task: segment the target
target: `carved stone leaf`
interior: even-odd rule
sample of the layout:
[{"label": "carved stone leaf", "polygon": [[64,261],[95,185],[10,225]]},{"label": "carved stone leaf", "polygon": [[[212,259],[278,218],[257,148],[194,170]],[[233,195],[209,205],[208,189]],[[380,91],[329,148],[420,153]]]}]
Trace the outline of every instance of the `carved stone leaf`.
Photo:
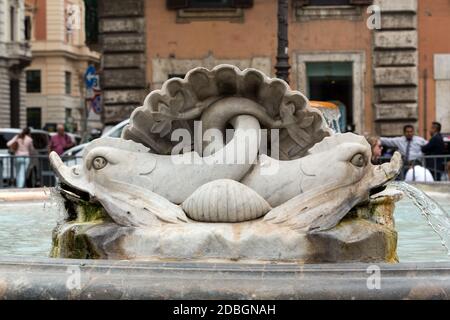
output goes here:
[{"label": "carved stone leaf", "polygon": [[[141,143],[158,153],[170,154],[171,147],[175,144],[170,140],[171,134],[176,128],[193,127],[193,122],[201,119],[202,115],[210,106],[220,104],[221,99],[232,97],[240,97],[254,101],[265,114],[259,119],[262,123],[262,129],[281,128],[280,137],[285,130],[288,136],[285,142],[280,145],[280,154],[292,159],[305,155],[309,148],[331,133],[319,111],[310,107],[304,95],[297,91],[292,91],[283,80],[269,78],[258,70],[249,68],[242,71],[231,65],[219,65],[212,69],[198,68],[191,70],[184,79],[176,78],[167,80],[161,89],[153,91],[146,97],[143,105],[135,110],[131,116],[130,125],[125,129],[122,137]],[[232,117],[226,113],[235,111],[216,108],[220,113],[216,117],[228,122]],[[228,123],[223,123],[218,126],[224,129]],[[253,114],[261,114],[256,110]]]}]

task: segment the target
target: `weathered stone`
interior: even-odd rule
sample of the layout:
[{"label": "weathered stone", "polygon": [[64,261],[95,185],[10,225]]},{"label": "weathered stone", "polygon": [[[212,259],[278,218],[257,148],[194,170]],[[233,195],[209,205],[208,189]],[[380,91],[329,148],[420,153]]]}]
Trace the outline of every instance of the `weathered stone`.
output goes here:
[{"label": "weathered stone", "polygon": [[299,22],[319,20],[332,20],[336,19],[343,20],[363,20],[362,9],[364,9],[359,6],[330,6],[326,7],[316,6],[298,6],[295,10],[295,19]]},{"label": "weathered stone", "polygon": [[377,101],[382,102],[414,102],[418,101],[418,88],[414,86],[412,87],[381,87],[376,89],[377,95]]},{"label": "weathered stone", "polygon": [[102,86],[105,88],[141,88],[146,84],[146,80],[145,70],[141,69],[108,69],[103,71],[102,78]]},{"label": "weathered stone", "polygon": [[140,16],[144,15],[144,0],[109,0],[107,1],[99,1],[99,13],[100,18],[113,17]]},{"label": "weathered stone", "polygon": [[401,104],[398,103],[394,104],[375,104],[375,120],[395,120],[408,119],[412,119],[416,120],[418,117],[418,104]]},{"label": "weathered stone", "polygon": [[[378,166],[371,164],[371,147],[365,138],[352,133],[332,134],[318,110],[312,108],[304,95],[290,89],[287,83],[275,78],[269,78],[256,69],[241,70],[231,65],[220,65],[210,70],[201,67],[190,71],[183,80],[176,78],[168,80],[161,89],[150,93],[139,108],[134,111],[120,139],[106,137],[92,141],[86,148],[83,155],[84,166],[68,168],[54,151],[50,155],[50,161],[61,182],[60,192],[66,201],[68,217],[55,231],[54,256],[79,257],[84,254],[111,259],[194,259],[199,260],[328,262],[351,261],[395,261],[396,233],[383,219],[381,224],[369,214],[367,218],[352,215],[353,208],[370,203],[369,193],[396,177],[402,165],[401,156],[397,151],[389,162]],[[283,143],[277,143],[276,147],[286,161],[260,154],[259,133],[261,129],[284,129]],[[231,139],[205,139],[212,129],[223,134],[228,124],[235,128]],[[184,152],[180,153],[174,139],[180,128],[186,128],[183,140]],[[377,211],[384,217],[393,213],[393,204]],[[80,203],[98,207],[93,210],[76,210]],[[98,221],[98,212],[105,212],[110,221]],[[194,129],[194,138],[189,132],[200,118],[202,129]],[[114,78],[114,74],[104,73],[105,78]]]},{"label": "weathered stone", "polygon": [[[150,261],[195,259],[199,261],[216,260],[241,262],[290,261],[313,263],[320,262],[396,262],[396,231],[360,218],[350,222],[345,220],[333,230],[311,235],[302,234],[287,228],[281,228],[277,230],[261,229],[253,229],[251,234],[244,226],[235,224],[219,227],[213,225],[207,229],[195,223],[177,244],[171,240],[180,236],[180,228],[174,225],[169,225],[162,230],[121,227],[113,223],[94,224],[74,224],[57,235],[56,245],[63,250],[54,250],[56,257],[86,259],[97,257],[102,259],[131,260],[137,259]],[[75,239],[79,239],[79,247],[74,246]]]},{"label": "weathered stone", "polygon": [[144,53],[128,53],[114,54],[110,53],[103,56],[103,65],[104,69],[131,68],[131,67],[140,68],[145,68],[145,63],[146,59]]},{"label": "weathered stone", "polygon": [[416,126],[416,121],[406,121],[384,122],[378,122],[376,125],[378,129],[377,131],[380,135],[389,137],[390,136],[399,136],[403,135],[403,127],[408,124],[408,125],[412,125]]},{"label": "weathered stone", "polygon": [[418,72],[416,67],[385,67],[381,68],[374,68],[374,79],[375,85],[417,85],[418,81]]},{"label": "weathered stone", "polygon": [[396,51],[376,51],[374,54],[374,62],[376,67],[386,66],[390,67],[397,66],[414,66],[418,65],[418,54],[416,50],[404,50],[400,51],[394,50]]},{"label": "weathered stone", "polygon": [[417,0],[394,0],[396,1],[390,0],[374,0],[374,5],[380,6],[381,12],[413,12],[413,13],[417,11]]},{"label": "weathered stone", "polygon": [[223,20],[233,22],[244,22],[245,13],[242,8],[222,8],[219,10],[211,10],[200,8],[191,8],[187,9],[182,9],[177,11],[176,20],[177,23],[188,23],[194,21]]},{"label": "weathered stone", "polygon": [[104,92],[103,99],[104,103],[108,105],[115,104],[120,104],[135,103],[136,105],[140,105],[145,97],[147,93],[148,94],[147,90],[108,90]]},{"label": "weathered stone", "polygon": [[105,34],[101,36],[102,48],[105,53],[114,52],[144,52],[146,48],[145,36],[138,34],[122,34],[119,36],[116,34]]},{"label": "weathered stone", "polygon": [[105,18],[100,20],[99,25],[100,32],[104,33],[125,32],[130,32],[143,33],[145,26],[145,22],[144,18],[113,18],[109,19]]},{"label": "weathered stone", "polygon": [[[0,299],[11,300],[52,300],[75,299],[89,300],[96,299],[169,300],[316,300],[320,299],[341,300],[396,300],[421,299],[425,300],[446,299],[450,296],[450,267],[448,262],[434,262],[387,264],[359,263],[325,264],[271,263],[252,264],[248,263],[201,263],[189,261],[176,262],[164,261],[151,262],[143,261],[117,261],[37,258],[29,257],[0,257]],[[155,310],[163,313],[179,305],[179,301],[167,302]],[[79,282],[81,289],[74,288],[70,277],[76,270],[80,274]],[[380,290],[376,289],[375,281],[369,282],[376,273],[381,275]]]},{"label": "weathered stone", "polygon": [[417,29],[417,16],[414,14],[391,13],[390,13],[381,13],[381,30],[390,29],[398,29],[402,30],[409,29]]},{"label": "weathered stone", "polygon": [[416,31],[377,31],[374,35],[374,45],[375,49],[401,49],[399,48],[408,49],[416,49],[418,44],[417,33]]}]

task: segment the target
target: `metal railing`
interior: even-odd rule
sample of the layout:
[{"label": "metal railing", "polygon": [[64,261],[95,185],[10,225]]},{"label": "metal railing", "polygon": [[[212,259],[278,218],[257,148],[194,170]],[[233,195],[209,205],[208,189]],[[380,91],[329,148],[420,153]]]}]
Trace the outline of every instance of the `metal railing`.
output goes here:
[{"label": "metal railing", "polygon": [[[403,169],[400,173],[397,179],[398,180],[412,179],[412,181],[428,182],[432,182],[445,181],[450,182],[449,169],[450,155],[448,154],[446,155],[440,155],[424,156],[418,159],[417,158],[417,163],[413,166],[409,163],[404,163]],[[380,157],[380,163],[388,162],[390,161],[390,157]],[[410,173],[407,178],[407,174],[410,169],[412,169]],[[420,169],[415,165],[420,164]],[[431,175],[432,179],[428,179]]]},{"label": "metal railing", "polygon": [[[25,187],[52,187],[56,185],[56,180],[55,175],[51,167],[48,155],[19,156],[7,155],[0,155],[0,188],[15,188],[16,186],[18,170],[22,159],[29,159],[29,164],[25,169]],[[62,158],[63,162],[70,166],[81,162],[81,157],[75,157],[71,156]]]}]

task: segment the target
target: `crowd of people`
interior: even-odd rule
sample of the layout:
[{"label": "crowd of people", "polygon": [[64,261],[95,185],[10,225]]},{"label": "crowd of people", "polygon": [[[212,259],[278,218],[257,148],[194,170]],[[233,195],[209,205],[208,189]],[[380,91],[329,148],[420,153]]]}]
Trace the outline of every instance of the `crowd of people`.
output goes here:
[{"label": "crowd of people", "polygon": [[[21,188],[25,187],[26,177],[26,171],[30,164],[30,157],[37,154],[33,144],[33,140],[31,136],[31,132],[29,128],[24,128],[21,133],[15,136],[9,141],[7,142],[7,146],[15,157],[16,187]],[[66,150],[74,146],[74,143],[70,137],[65,131],[64,125],[60,124],[57,127],[57,134],[51,137],[48,146],[48,153],[54,151],[60,155]]]},{"label": "crowd of people", "polygon": [[[446,161],[446,157],[438,157],[445,154],[445,144],[441,132],[442,125],[438,122],[433,122],[431,128],[430,133],[431,137],[429,141],[415,134],[414,126],[410,125],[403,126],[403,136],[390,138],[384,137],[368,136],[367,140],[371,146],[372,150],[372,158],[371,160],[373,164],[379,164],[382,156],[384,148],[394,148],[399,151],[402,156],[404,167],[400,177],[407,181],[428,182],[437,181],[450,180],[450,161]],[[425,157],[427,156],[436,156],[434,157]]]}]

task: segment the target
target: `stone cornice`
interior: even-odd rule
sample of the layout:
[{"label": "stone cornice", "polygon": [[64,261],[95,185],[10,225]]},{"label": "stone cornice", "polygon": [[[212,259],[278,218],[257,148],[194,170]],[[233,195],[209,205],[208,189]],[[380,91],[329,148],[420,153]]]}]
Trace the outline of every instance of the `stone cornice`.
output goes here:
[{"label": "stone cornice", "polygon": [[56,42],[44,41],[46,42],[32,42],[32,53],[33,57],[52,56],[50,57],[61,56],[73,59],[81,60],[100,61],[100,54],[96,52],[90,50],[85,46],[73,46]]}]

